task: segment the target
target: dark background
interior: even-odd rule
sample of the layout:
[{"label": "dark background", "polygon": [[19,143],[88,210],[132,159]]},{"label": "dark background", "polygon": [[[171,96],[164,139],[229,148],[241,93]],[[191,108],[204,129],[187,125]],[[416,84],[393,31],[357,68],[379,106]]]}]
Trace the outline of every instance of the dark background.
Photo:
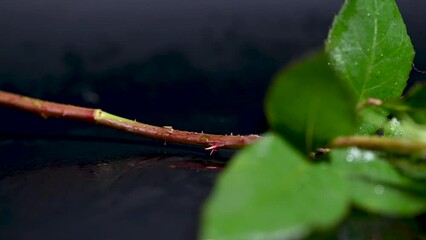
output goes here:
[{"label": "dark background", "polygon": [[[205,1],[183,0],[90,0],[84,1],[60,0],[0,0],[0,89],[50,100],[97,108],[143,122],[158,125],[170,125],[177,129],[218,133],[250,134],[264,132],[267,128],[263,113],[263,99],[272,76],[280,67],[303,54],[321,47],[333,18],[344,1],[338,0],[265,0],[261,1],[225,0]],[[40,117],[1,107],[0,112],[0,239],[131,239],[194,239],[197,233],[200,206],[211,190],[217,171],[206,170],[205,166],[226,161],[232,152],[221,152],[212,156],[200,149],[160,143],[95,126],[63,120],[45,120]],[[397,1],[417,53],[415,63],[417,68],[426,70],[425,1],[417,0]],[[353,229],[350,224],[340,230],[340,236],[354,238],[353,232],[362,232],[372,237],[378,229],[389,228],[394,222],[370,220],[374,222],[359,231]],[[409,83],[425,79],[425,75],[413,72]]]},{"label": "dark background", "polygon": [[[267,127],[262,113],[263,98],[272,76],[283,65],[305,53],[322,46],[333,18],[343,1],[339,0],[320,1],[306,0],[225,1],[119,0],[60,1],[44,0],[1,0],[0,7],[0,88],[36,97],[86,106],[99,107],[105,110],[144,122],[160,125],[170,125],[180,129],[221,133],[262,133]],[[398,1],[417,53],[416,64],[419,69],[426,68],[426,40],[424,11],[426,2],[417,0]],[[20,131],[22,124],[13,128],[8,126],[4,131]],[[1,115],[8,113],[1,109]],[[418,80],[424,76],[415,76]]]}]

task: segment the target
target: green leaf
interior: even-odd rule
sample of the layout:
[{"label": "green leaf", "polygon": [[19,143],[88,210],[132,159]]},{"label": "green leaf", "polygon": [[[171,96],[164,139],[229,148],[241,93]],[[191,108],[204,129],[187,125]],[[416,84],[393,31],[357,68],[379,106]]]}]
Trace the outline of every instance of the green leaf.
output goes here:
[{"label": "green leaf", "polygon": [[263,139],[239,152],[221,175],[204,209],[201,239],[292,239],[302,237],[315,228],[328,228],[336,224],[346,213],[348,206],[348,195],[345,180],[328,165],[310,165],[302,155],[289,144],[276,135],[270,134]]},{"label": "green leaf", "polygon": [[399,169],[398,170],[402,172],[405,176],[412,178],[416,180],[426,181],[426,163],[423,162],[425,161],[416,161],[413,159],[394,159],[390,162]]},{"label": "green leaf", "polygon": [[403,97],[403,101],[406,105],[411,107],[415,110],[421,110],[425,111],[426,109],[426,84],[417,84],[409,90],[409,92]]},{"label": "green leaf", "polygon": [[[402,98],[397,98],[389,100],[384,103],[384,107],[386,107],[394,113],[394,115],[400,116],[401,114],[405,114],[409,116],[413,120],[417,123],[422,124],[426,124],[426,84],[420,84],[415,86]],[[407,117],[403,115],[402,117]]]},{"label": "green leaf", "polygon": [[414,142],[421,143],[426,143],[426,125],[420,125],[416,123],[409,117],[405,116],[400,120],[395,117],[388,121],[384,128],[384,136],[389,137],[396,138],[407,139]]},{"label": "green leaf", "polygon": [[356,134],[365,135],[370,135],[375,133],[380,129],[384,127],[388,121],[387,117],[389,113],[384,109],[377,106],[369,106],[364,108],[358,113],[357,120],[357,125],[358,127],[355,132]]},{"label": "green leaf", "polygon": [[411,216],[420,213],[426,209],[425,188],[410,179],[403,176],[389,163],[378,156],[375,152],[363,150],[356,148],[350,148],[348,149],[334,149],[331,154],[332,165],[339,171],[346,176],[347,181],[350,185],[352,199],[356,206],[369,211],[388,215]]},{"label": "green leaf", "polygon": [[272,85],[269,90],[266,100],[266,112],[267,118],[272,129],[283,135],[287,139],[294,145],[306,153],[318,147],[325,145],[336,136],[350,134],[354,131],[355,125],[355,105],[353,94],[347,86],[334,73],[327,63],[328,60],[324,53],[320,53],[289,66],[277,74]]},{"label": "green leaf", "polygon": [[387,99],[400,96],[406,84],[414,56],[414,51],[404,23],[397,6],[394,0],[352,0],[346,1],[339,14],[336,16],[326,44],[326,50],[330,57],[333,66],[337,71],[352,87],[355,91],[359,102],[369,98]]},{"label": "green leaf", "polygon": [[401,123],[397,118],[393,117],[392,119],[385,124],[384,130],[384,134],[382,134],[386,137],[397,138],[406,138],[407,133],[403,126],[401,126]]}]

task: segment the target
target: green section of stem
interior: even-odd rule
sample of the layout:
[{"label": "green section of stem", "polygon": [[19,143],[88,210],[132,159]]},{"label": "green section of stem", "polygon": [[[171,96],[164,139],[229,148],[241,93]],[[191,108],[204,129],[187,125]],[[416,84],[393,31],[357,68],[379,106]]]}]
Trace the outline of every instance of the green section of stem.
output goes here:
[{"label": "green section of stem", "polygon": [[108,120],[116,122],[128,123],[132,123],[136,122],[129,119],[128,119],[115,115],[105,112],[100,109],[96,109],[94,112],[94,117],[95,121]]}]

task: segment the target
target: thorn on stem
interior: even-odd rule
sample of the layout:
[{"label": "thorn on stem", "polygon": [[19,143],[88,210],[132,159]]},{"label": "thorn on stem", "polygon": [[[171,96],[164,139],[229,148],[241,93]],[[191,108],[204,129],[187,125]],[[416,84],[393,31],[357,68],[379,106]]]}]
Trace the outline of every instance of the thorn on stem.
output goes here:
[{"label": "thorn on stem", "polygon": [[220,148],[225,146],[222,144],[213,144],[215,145],[211,145],[210,147],[205,148],[205,150],[211,150],[210,155],[211,155],[219,149]]}]

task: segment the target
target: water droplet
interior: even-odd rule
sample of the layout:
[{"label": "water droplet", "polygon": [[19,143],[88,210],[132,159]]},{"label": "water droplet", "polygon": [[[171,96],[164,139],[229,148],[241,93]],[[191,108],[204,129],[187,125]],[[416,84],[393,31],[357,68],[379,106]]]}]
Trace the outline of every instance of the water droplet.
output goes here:
[{"label": "water droplet", "polygon": [[372,151],[362,150],[356,147],[351,147],[353,148],[349,148],[347,153],[346,160],[348,162],[367,162],[374,161],[376,157],[376,154]]},{"label": "water droplet", "polygon": [[358,160],[361,156],[362,155],[360,150],[358,148],[354,147],[353,148],[349,148],[348,150],[348,154],[346,158],[347,163],[348,162],[352,162]]},{"label": "water droplet", "polygon": [[385,189],[383,185],[376,185],[374,189],[374,193],[378,195],[382,195],[383,194]]},{"label": "water droplet", "polygon": [[391,125],[396,126],[400,126],[400,123],[398,119],[394,117],[394,118],[391,119]]},{"label": "water droplet", "polygon": [[369,18],[371,14],[369,13],[367,13],[367,15]]},{"label": "water droplet", "polygon": [[379,55],[382,57],[385,55],[382,53]]},{"label": "water droplet", "polygon": [[329,62],[326,64],[330,66],[332,64]]},{"label": "water droplet", "polygon": [[363,156],[365,161],[368,162],[373,161],[375,156],[375,155],[374,153],[370,151],[366,151],[364,154],[364,156]]},{"label": "water droplet", "polygon": [[396,118],[392,118],[390,122],[390,128],[391,132],[390,134],[394,136],[401,136],[403,135],[403,131],[400,127],[400,123],[398,119]]}]

